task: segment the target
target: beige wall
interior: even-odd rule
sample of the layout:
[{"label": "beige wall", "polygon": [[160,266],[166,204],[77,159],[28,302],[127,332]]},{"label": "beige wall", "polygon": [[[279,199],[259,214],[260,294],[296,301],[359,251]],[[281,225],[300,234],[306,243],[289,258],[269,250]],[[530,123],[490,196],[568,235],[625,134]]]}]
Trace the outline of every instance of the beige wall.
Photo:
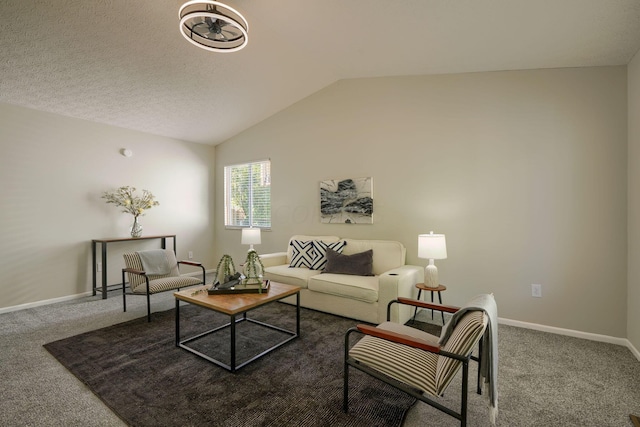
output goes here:
[{"label": "beige wall", "polygon": [[628,164],[629,173],[628,178],[628,285],[627,310],[628,314],[627,327],[628,338],[635,348],[640,351],[640,227],[640,101],[640,53],[637,53],[628,67],[628,125],[629,141]]},{"label": "beige wall", "polygon": [[[501,317],[616,337],[626,337],[627,207],[627,127],[626,66],[347,80],[335,83],[222,144],[216,150],[216,257],[225,252],[241,258],[246,248],[240,247],[240,231],[223,229],[223,165],[271,157],[272,177],[273,231],[263,233],[262,253],[284,250],[290,234],[331,234],[355,238],[396,239],[406,244],[408,263],[424,265],[425,261],[417,258],[417,235],[433,230],[447,235],[449,259],[437,262],[442,282],[448,285],[444,302],[458,305],[479,292],[495,292]],[[375,220],[373,225],[328,225],[319,223],[319,180],[373,176]],[[531,298],[531,283],[543,284],[543,298]]]},{"label": "beige wall", "polygon": [[[180,141],[8,105],[0,105],[0,201],[0,309],[83,293],[91,289],[90,240],[96,238],[127,236],[132,217],[100,198],[103,191],[127,184],[152,191],[160,203],[141,218],[145,235],[178,234],[178,258],[186,258],[188,250],[194,251],[194,258],[213,263],[211,248],[213,240],[213,167],[215,151],[213,147]],[[123,250],[160,246],[158,241],[140,245],[114,244],[110,259],[109,284],[119,282]],[[118,151],[125,147],[132,149],[134,156],[126,159]]]}]

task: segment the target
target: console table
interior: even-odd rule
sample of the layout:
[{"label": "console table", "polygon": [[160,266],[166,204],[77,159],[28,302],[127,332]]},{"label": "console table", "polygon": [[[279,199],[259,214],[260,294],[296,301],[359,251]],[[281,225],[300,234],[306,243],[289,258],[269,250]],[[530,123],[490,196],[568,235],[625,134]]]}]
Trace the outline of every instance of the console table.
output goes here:
[{"label": "console table", "polygon": [[101,287],[102,299],[107,299],[107,249],[109,243],[138,241],[156,239],[160,239],[162,249],[166,249],[166,238],[173,238],[173,246],[174,254],[176,251],[176,234],[172,235],[160,235],[139,237],[95,239],[92,240],[92,253],[93,271],[92,275],[93,283],[93,295],[95,296],[99,288],[97,286],[97,254],[96,247],[99,242],[101,245],[101,254],[102,270],[101,274],[102,282]]}]

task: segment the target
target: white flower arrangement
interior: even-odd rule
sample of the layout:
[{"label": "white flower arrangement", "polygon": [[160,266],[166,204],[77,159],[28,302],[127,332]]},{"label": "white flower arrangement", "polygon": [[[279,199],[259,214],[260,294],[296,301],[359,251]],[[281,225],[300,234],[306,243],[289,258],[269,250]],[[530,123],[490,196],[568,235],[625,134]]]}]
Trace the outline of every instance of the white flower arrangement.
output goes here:
[{"label": "white flower arrangement", "polygon": [[106,199],[106,203],[111,203],[123,208],[122,212],[132,214],[137,220],[137,217],[145,215],[146,210],[159,205],[159,202],[154,199],[154,195],[147,190],[142,190],[143,194],[140,196],[135,195],[136,189],[135,187],[123,186],[114,191],[105,191],[102,196],[102,198]]}]

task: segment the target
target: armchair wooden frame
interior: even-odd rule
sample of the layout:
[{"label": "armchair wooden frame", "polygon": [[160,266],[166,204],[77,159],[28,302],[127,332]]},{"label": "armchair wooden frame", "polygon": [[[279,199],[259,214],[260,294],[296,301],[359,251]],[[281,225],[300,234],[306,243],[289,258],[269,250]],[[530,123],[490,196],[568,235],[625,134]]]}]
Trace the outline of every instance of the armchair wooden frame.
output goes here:
[{"label": "armchair wooden frame", "polygon": [[[470,352],[468,356],[463,356],[443,350],[440,345],[413,337],[377,328],[370,325],[360,324],[350,329],[345,333],[343,411],[348,413],[348,376],[349,366],[353,367],[370,375],[459,420],[463,427],[467,425],[468,388],[469,368],[470,360],[475,360],[480,366],[480,356],[482,352],[482,336],[486,330],[480,336],[478,340],[479,352],[477,357]],[[459,412],[445,406],[431,398],[427,397],[421,390],[399,381],[356,360],[349,355],[350,345],[350,336],[354,333],[363,334],[401,344],[449,358],[455,359],[461,362],[462,368],[462,378],[461,407]],[[390,319],[391,308],[393,304],[402,304],[449,313],[454,313],[460,309],[453,306],[431,303],[401,297],[388,303],[387,319]],[[477,388],[477,393],[482,394],[480,371],[478,367]]]},{"label": "armchair wooden frame", "polygon": [[[150,297],[151,294],[150,289],[150,280],[145,271],[132,268],[122,268],[122,280],[123,302],[123,311],[126,312],[126,286],[125,275],[126,273],[144,276],[146,283],[146,293],[144,294],[131,292],[127,295],[146,295],[147,305],[147,318],[149,323],[151,320]],[[202,263],[182,260],[177,262],[178,266],[182,264],[202,268],[202,284],[206,283],[206,273],[205,268]],[[166,290],[181,290],[178,286],[177,288]]]}]

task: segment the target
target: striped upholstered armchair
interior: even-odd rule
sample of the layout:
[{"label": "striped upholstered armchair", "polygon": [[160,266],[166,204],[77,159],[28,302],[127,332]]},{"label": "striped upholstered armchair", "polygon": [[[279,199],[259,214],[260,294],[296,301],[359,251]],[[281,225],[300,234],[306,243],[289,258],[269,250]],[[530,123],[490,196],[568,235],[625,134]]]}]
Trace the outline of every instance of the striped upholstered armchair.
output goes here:
[{"label": "striped upholstered armchair", "polygon": [[[157,293],[205,283],[206,279],[204,266],[200,262],[182,261],[177,261],[173,250],[157,249],[123,254],[125,267],[122,271],[123,309],[126,313],[126,291],[125,272],[128,279],[130,291],[129,295],[145,295],[147,299],[147,319],[151,322],[150,295]],[[202,278],[186,275],[181,275],[179,269],[180,263],[202,268]]]},{"label": "striped upholstered armchair", "polygon": [[[375,377],[460,420],[462,427],[467,425],[467,395],[470,359],[478,362],[477,392],[481,395],[481,376],[490,384],[489,401],[492,407],[490,413],[494,422],[497,411],[497,311],[492,294],[475,297],[488,302],[486,311],[481,304],[468,304],[460,308],[402,298],[389,303],[389,309],[395,303],[452,313],[452,317],[443,328],[443,335],[438,337],[408,326],[387,321],[377,326],[362,325],[349,329],[345,336],[344,390],[343,411],[348,412],[348,383],[349,367],[353,367]],[[460,411],[445,407],[437,398],[442,396],[458,372],[463,369],[460,405]],[[350,349],[350,337],[353,332],[365,335]],[[477,344],[479,346],[478,357],[471,355]],[[487,326],[495,323],[495,328]]]}]

